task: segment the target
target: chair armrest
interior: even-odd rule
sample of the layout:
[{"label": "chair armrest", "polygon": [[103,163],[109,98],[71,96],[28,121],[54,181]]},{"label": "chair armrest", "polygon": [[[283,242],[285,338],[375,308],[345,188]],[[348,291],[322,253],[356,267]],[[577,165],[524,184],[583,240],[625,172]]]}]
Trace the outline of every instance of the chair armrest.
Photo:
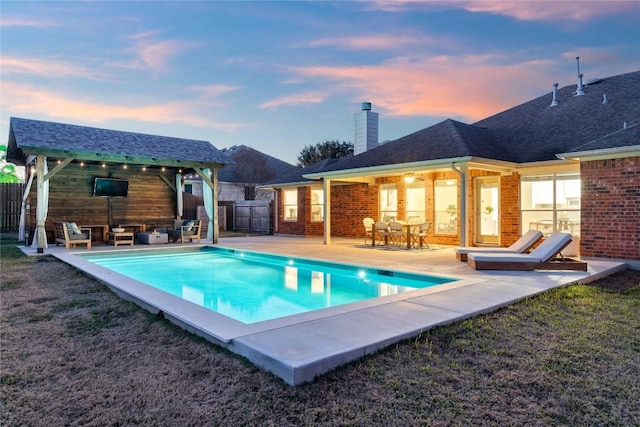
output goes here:
[{"label": "chair armrest", "polygon": [[91,239],[91,228],[87,227],[79,227],[81,231],[87,231],[89,236],[89,239]]}]

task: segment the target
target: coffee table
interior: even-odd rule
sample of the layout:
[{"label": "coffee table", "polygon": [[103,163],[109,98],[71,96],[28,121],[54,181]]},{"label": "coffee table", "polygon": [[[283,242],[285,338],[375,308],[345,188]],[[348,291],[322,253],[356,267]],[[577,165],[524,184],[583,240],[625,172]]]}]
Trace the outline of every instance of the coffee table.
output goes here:
[{"label": "coffee table", "polygon": [[129,245],[134,246],[134,232],[108,232],[109,238],[108,243],[115,246],[122,245]]}]

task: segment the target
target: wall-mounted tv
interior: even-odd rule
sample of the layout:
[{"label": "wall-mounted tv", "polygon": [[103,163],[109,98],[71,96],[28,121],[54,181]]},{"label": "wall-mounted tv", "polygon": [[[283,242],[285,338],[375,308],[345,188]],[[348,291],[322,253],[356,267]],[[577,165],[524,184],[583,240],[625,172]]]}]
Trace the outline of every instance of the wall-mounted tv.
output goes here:
[{"label": "wall-mounted tv", "polygon": [[100,197],[127,197],[128,193],[128,188],[129,184],[128,180],[107,178],[102,178],[96,177],[94,183],[94,188],[93,195]]}]

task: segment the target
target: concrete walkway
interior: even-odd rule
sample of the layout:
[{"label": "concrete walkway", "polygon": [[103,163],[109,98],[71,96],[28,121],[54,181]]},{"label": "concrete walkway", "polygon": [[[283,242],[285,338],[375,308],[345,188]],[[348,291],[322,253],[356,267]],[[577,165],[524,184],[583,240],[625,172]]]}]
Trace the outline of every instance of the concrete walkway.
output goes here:
[{"label": "concrete walkway", "polygon": [[[88,250],[66,251],[62,248],[49,248],[44,251],[78,268],[106,284],[118,294],[154,312],[161,312],[170,320],[188,330],[245,357],[257,365],[273,373],[291,385],[312,381],[315,377],[346,363],[437,326],[491,311],[547,290],[576,282],[586,283],[626,268],[622,262],[588,261],[588,272],[558,271],[476,271],[456,260],[453,248],[432,245],[432,250],[383,249],[365,246],[361,240],[333,238],[331,245],[324,245],[321,238],[270,236],[220,238],[219,246],[241,250],[272,253],[389,270],[397,270],[456,278],[460,280],[440,286],[247,325],[98,266],[73,255]],[[168,247],[195,248],[199,244],[158,246],[136,245],[133,250],[164,250]],[[122,251],[127,249],[95,246],[89,252]]]}]

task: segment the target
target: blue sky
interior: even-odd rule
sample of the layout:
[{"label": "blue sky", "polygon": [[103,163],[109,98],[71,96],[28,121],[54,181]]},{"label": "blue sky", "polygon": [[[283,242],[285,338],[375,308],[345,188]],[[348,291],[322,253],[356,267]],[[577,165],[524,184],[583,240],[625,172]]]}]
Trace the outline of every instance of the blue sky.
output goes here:
[{"label": "blue sky", "polygon": [[576,55],[586,80],[640,70],[640,2],[594,1],[393,1],[389,2],[329,1],[233,1],[111,1],[69,2],[1,1],[0,117],[2,143],[6,145],[9,120],[11,116],[210,141],[218,148],[244,144],[294,164],[302,147],[329,139],[354,141],[354,115],[367,100],[380,115],[380,141],[395,139],[449,118],[471,123],[551,91],[554,82],[563,86],[577,83]]}]

